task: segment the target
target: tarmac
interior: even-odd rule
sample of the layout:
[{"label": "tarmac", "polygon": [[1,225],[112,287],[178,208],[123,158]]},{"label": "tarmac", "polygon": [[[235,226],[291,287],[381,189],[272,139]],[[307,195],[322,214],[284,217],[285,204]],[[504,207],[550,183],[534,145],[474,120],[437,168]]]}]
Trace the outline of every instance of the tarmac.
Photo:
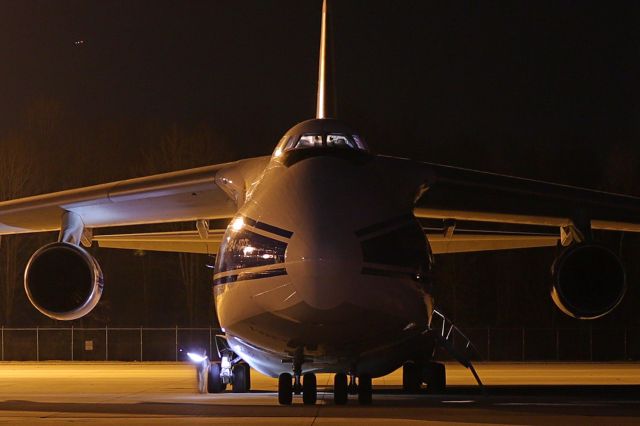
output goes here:
[{"label": "tarmac", "polygon": [[447,364],[448,391],[441,395],[420,394],[408,395],[401,393],[401,370],[374,381],[374,403],[370,406],[359,406],[354,395],[346,406],[335,406],[331,397],[332,375],[318,375],[319,401],[315,406],[304,406],[300,397],[295,397],[293,406],[278,406],[276,398],[277,380],[252,372],[252,393],[197,394],[196,389],[196,374],[193,365],[176,363],[108,363],[66,362],[14,363],[0,363],[0,424],[58,425],[63,424],[122,425],[210,424],[215,425],[258,424],[277,425],[391,425],[440,424],[579,425],[640,425],[640,363],[482,363],[475,366],[485,385],[484,393],[479,389],[469,371],[458,365]]}]

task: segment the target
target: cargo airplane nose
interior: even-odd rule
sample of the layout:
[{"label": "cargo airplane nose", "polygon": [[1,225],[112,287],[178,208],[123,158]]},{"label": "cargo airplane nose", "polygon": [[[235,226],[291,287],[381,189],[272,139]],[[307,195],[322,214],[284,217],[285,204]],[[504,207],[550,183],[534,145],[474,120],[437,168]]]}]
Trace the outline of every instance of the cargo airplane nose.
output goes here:
[{"label": "cargo airplane nose", "polygon": [[360,244],[352,230],[345,229],[338,223],[332,223],[326,221],[323,226],[309,224],[307,228],[294,234],[287,249],[286,262],[286,267],[292,283],[297,294],[305,303],[314,308],[324,310],[335,308],[347,301],[352,293],[361,271],[362,265],[362,252]]}]

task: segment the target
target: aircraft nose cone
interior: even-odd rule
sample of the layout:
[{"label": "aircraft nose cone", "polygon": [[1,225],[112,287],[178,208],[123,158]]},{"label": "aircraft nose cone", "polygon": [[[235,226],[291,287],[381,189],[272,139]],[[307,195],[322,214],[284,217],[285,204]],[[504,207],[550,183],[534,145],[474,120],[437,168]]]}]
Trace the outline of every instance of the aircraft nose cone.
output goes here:
[{"label": "aircraft nose cone", "polygon": [[311,226],[303,232],[295,233],[287,250],[286,267],[295,289],[299,297],[310,306],[317,309],[331,309],[345,302],[348,298],[360,273],[362,261],[362,253],[359,242],[353,232],[342,227],[338,224],[326,224],[326,226]]}]

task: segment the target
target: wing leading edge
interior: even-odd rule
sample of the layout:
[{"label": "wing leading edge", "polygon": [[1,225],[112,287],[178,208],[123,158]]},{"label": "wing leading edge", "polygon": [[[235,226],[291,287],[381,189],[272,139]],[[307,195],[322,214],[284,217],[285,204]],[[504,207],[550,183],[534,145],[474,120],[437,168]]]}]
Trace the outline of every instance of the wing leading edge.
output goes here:
[{"label": "wing leading edge", "polygon": [[[418,192],[414,207],[414,215],[421,220],[439,220],[441,224],[449,224],[451,233],[446,237],[441,234],[428,235],[435,253],[448,253],[553,246],[559,241],[568,244],[565,238],[579,236],[589,238],[591,230],[640,232],[640,198],[631,196],[478,171],[404,159],[379,156],[377,160],[388,163],[389,175],[400,173],[404,176],[408,176]],[[484,232],[475,236],[469,233],[459,236],[455,230],[455,223],[470,222],[480,223],[507,224],[553,229],[552,233],[546,232],[542,235],[504,235],[499,232]]]},{"label": "wing leading edge", "polygon": [[67,212],[78,214],[85,228],[198,220],[205,219],[230,218],[236,213],[238,202],[220,182],[227,174],[242,181],[243,186],[250,186],[262,172],[269,161],[269,157],[257,157],[230,163],[203,167],[115,182],[0,202],[0,235],[60,230],[62,216]]},{"label": "wing leading edge", "polygon": [[561,227],[571,225],[582,226],[589,225],[591,229],[618,231],[640,232],[640,198],[533,180],[427,163],[418,163],[431,178],[427,189],[417,202],[414,211],[417,217],[488,222],[494,222]]}]

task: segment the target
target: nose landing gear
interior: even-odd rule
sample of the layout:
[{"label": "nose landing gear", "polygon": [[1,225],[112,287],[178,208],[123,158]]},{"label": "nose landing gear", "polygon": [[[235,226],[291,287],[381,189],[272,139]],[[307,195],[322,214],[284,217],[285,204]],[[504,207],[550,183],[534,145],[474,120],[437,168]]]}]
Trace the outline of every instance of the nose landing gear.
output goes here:
[{"label": "nose landing gear", "polygon": [[334,377],[334,403],[337,405],[345,405],[348,401],[348,394],[358,394],[358,402],[362,405],[367,405],[372,403],[372,379],[370,375],[366,374],[362,374],[358,376],[358,382],[356,385],[356,377],[353,373],[349,375],[349,382],[347,385],[347,375],[343,373],[337,373]]},{"label": "nose landing gear", "polygon": [[[302,375],[302,365],[305,361],[302,347],[295,352],[293,359],[293,376],[289,373],[284,373],[280,374],[278,382],[278,400],[281,405],[288,405],[292,404],[292,400],[293,394],[299,395],[302,394],[304,405],[312,405],[316,403],[317,399],[317,379],[314,373],[309,372]],[[292,362],[290,361],[282,361],[285,362]]]},{"label": "nose landing gear", "polygon": [[297,395],[302,394],[304,405],[314,405],[317,401],[317,381],[315,373],[305,373],[300,384],[300,375],[296,378],[289,373],[283,373],[279,375],[278,382],[278,402],[282,405],[291,405],[293,401],[293,394]]},{"label": "nose landing gear", "polygon": [[356,383],[356,377],[353,373],[349,375],[348,394],[351,395],[356,395],[358,392],[358,387]]}]

